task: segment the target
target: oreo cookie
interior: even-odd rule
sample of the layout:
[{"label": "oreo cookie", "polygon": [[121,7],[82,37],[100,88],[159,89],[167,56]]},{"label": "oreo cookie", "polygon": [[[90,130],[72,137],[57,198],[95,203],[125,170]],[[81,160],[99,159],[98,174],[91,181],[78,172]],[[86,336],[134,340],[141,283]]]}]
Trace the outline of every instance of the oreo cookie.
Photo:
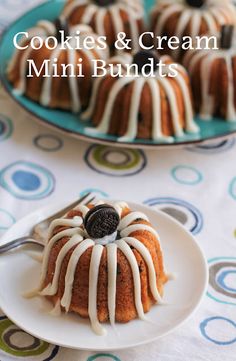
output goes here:
[{"label": "oreo cookie", "polygon": [[105,6],[103,7],[108,6],[114,4],[116,1],[117,0],[95,0],[96,4],[100,6]]},{"label": "oreo cookie", "polygon": [[67,20],[63,18],[63,19],[59,17],[54,22],[56,29],[56,37],[59,42],[61,41],[61,35],[60,31],[63,31],[65,37],[69,36],[69,26]]},{"label": "oreo cookie", "polygon": [[120,220],[119,215],[115,209],[111,206],[106,204],[96,206],[88,211],[85,217],[84,222],[84,226],[89,236],[96,239],[102,238],[109,235],[113,234],[117,229]]},{"label": "oreo cookie", "polygon": [[205,0],[186,0],[186,3],[190,6],[197,8],[199,8],[203,6],[205,2]]},{"label": "oreo cookie", "polygon": [[156,65],[159,61],[158,56],[157,58],[156,54],[152,51],[143,50],[136,53],[133,58],[133,63],[138,65],[138,70],[140,74],[142,71],[143,66],[149,63],[150,63],[150,59],[152,59],[155,61],[151,64],[153,64],[153,72],[155,72],[156,66]]}]

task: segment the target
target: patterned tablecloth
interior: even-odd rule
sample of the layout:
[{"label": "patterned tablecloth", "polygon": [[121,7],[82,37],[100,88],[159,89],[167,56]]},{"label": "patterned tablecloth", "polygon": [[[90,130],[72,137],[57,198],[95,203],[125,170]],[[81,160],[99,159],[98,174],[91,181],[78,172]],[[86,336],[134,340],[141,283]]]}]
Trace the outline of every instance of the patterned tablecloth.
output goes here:
[{"label": "patterned tablecloth", "polygon": [[[55,133],[35,123],[29,115],[12,102],[4,91],[0,88],[0,235],[10,227],[16,220],[51,201],[66,197],[70,198],[91,190],[103,197],[125,199],[146,204],[152,207],[162,209],[176,218],[193,233],[204,250],[209,263],[210,274],[209,287],[201,308],[188,322],[177,331],[152,344],[135,349],[105,354],[68,350],[40,341],[18,329],[0,310],[0,360],[4,361],[25,358],[29,360],[98,361],[188,361],[193,360],[236,361],[236,355],[236,212],[236,140],[218,141],[205,146],[175,150],[151,151],[116,149],[110,147],[93,145],[74,140]],[[2,29],[17,13],[38,2],[34,0],[0,0],[0,25]]]}]

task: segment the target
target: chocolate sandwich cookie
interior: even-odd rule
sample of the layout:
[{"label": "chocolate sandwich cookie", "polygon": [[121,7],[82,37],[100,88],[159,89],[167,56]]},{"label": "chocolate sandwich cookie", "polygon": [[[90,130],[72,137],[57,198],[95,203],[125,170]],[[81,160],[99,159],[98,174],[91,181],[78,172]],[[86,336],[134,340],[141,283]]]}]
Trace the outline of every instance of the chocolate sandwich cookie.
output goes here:
[{"label": "chocolate sandwich cookie", "polygon": [[94,207],[86,214],[84,221],[84,225],[87,232],[90,237],[97,239],[113,234],[117,229],[120,220],[119,215],[115,209],[111,206],[106,204],[102,204]]},{"label": "chocolate sandwich cookie", "polygon": [[59,43],[61,40],[61,32],[64,32],[64,37],[66,38],[70,33],[69,29],[69,25],[66,19],[59,17],[54,22],[56,29],[56,37]]}]

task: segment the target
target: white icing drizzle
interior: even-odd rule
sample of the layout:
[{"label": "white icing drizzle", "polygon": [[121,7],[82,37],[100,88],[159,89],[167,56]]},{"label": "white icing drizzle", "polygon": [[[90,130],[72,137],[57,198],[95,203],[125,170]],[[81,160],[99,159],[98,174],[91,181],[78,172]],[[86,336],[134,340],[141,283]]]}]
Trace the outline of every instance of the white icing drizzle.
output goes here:
[{"label": "white icing drizzle", "polygon": [[148,222],[148,217],[141,212],[131,212],[122,218],[119,224],[118,230],[120,231],[124,229],[130,225],[133,222],[138,219],[144,220]]},{"label": "white icing drizzle", "polygon": [[184,135],[183,131],[179,122],[179,113],[178,108],[176,95],[170,83],[164,78],[160,78],[159,81],[165,90],[169,103],[172,117],[172,122],[174,129],[174,134],[178,137],[180,137]]},{"label": "white icing drizzle", "polygon": [[38,288],[31,290],[23,293],[22,296],[27,299],[30,299],[38,296],[39,294],[40,289]]},{"label": "white icing drizzle", "polygon": [[147,231],[151,233],[156,237],[159,239],[159,237],[156,231],[151,226],[144,224],[132,224],[134,225],[130,225],[124,229],[120,232],[122,239],[123,237],[127,237],[131,234],[139,230],[146,231]]},{"label": "white icing drizzle", "polygon": [[116,299],[116,288],[117,268],[117,245],[114,243],[112,243],[107,245],[107,255],[108,275],[108,303],[109,317],[111,325],[114,326],[115,322]]},{"label": "white icing drizzle", "polygon": [[224,49],[214,50],[199,50],[189,51],[184,58],[184,63],[189,72],[192,81],[196,76],[199,77],[199,74],[196,74],[196,66],[200,64],[200,74],[201,94],[200,115],[202,119],[207,120],[211,120],[215,113],[216,107],[218,107],[218,104],[216,104],[216,100],[215,95],[210,93],[210,87],[212,72],[212,66],[216,60],[222,60],[225,62],[227,75],[227,86],[226,95],[227,99],[226,108],[226,113],[225,117],[227,121],[236,121],[236,112],[234,98],[235,91],[234,89],[233,60],[236,56],[235,45],[229,50]]},{"label": "white icing drizzle", "polygon": [[132,251],[125,241],[121,239],[117,241],[116,242],[116,243],[118,247],[123,253],[127,259],[130,265],[132,271],[134,284],[135,305],[139,318],[145,320],[145,318],[141,297],[141,285],[139,269],[136,259]]},{"label": "white icing drizzle", "polygon": [[[75,40],[73,37],[69,42],[73,49],[61,49],[60,43],[55,49],[50,52],[49,62],[48,67],[50,76],[43,78],[41,89],[39,96],[39,102],[44,106],[50,106],[52,99],[52,93],[53,79],[52,75],[54,70],[53,65],[54,63],[54,59],[59,59],[62,52],[67,52],[68,63],[75,66],[75,75],[76,75],[76,64],[82,53],[83,53],[85,58],[90,62],[92,69],[92,60],[97,58],[106,60],[108,56],[108,49],[103,50],[94,48],[92,51],[87,49],[75,50]],[[14,92],[19,95],[25,94],[27,90],[27,79],[28,60],[33,57],[31,54],[33,50],[30,44],[26,50],[21,50],[17,49],[8,66],[7,71],[9,75],[17,65],[18,57],[22,54],[19,73],[20,73],[19,80],[14,85],[15,87]],[[27,41],[29,41],[35,36],[39,36],[44,41],[50,36],[56,36],[56,29],[54,24],[45,20],[37,23],[35,27],[30,29],[28,33],[28,37]],[[69,107],[72,112],[79,112],[81,109],[81,102],[79,84],[77,76],[70,76],[69,75],[68,80],[71,101]],[[80,31],[81,44],[86,36],[93,36],[98,46],[98,35],[93,33],[92,29],[89,26],[83,25],[72,26],[70,30],[70,36],[75,36]],[[20,41],[20,45],[24,45],[26,41],[22,38]],[[35,41],[36,45],[37,41]]]},{"label": "white icing drizzle", "polygon": [[71,237],[75,235],[76,234],[81,234],[82,232],[83,231],[79,228],[69,228],[71,229],[67,229],[58,233],[53,237],[51,238],[49,242],[46,246],[44,251],[44,255],[43,259],[42,268],[41,280],[40,285],[42,286],[43,283],[46,275],[48,262],[50,253],[52,248],[56,242],[57,242],[64,237]]},{"label": "white icing drizzle", "polygon": [[50,312],[51,315],[57,317],[61,315],[61,306],[60,299],[58,299],[55,306]]},{"label": "white icing drizzle", "polygon": [[[177,21],[176,28],[173,33],[174,36],[182,37],[189,23],[191,24],[189,36],[193,38],[201,34],[201,25],[203,21],[207,24],[207,33],[214,35],[217,31],[218,26],[229,23],[236,23],[236,12],[234,6],[228,1],[215,1],[207,0],[203,8],[195,9],[197,8],[189,6],[182,0],[178,1],[174,0],[168,1],[160,1],[154,8],[152,12],[152,18],[156,21],[155,32],[156,35],[162,35],[166,26],[166,24],[172,16],[176,14]],[[178,58],[180,51],[170,50],[172,56],[176,59]]]},{"label": "white icing drizzle", "polygon": [[128,208],[129,208],[128,204],[125,202],[118,202],[114,204],[113,205],[113,206],[116,210],[118,212],[120,219],[121,217],[121,216],[123,209]]},{"label": "white icing drizzle", "polygon": [[95,242],[89,239],[86,239],[78,245],[75,249],[72,254],[68,265],[66,274],[65,279],[65,287],[64,294],[61,300],[61,304],[66,310],[68,313],[70,306],[71,302],[73,285],[76,268],[79,260],[83,253],[90,247],[94,246]]},{"label": "white icing drizzle", "polygon": [[52,283],[47,286],[41,293],[43,295],[54,295],[57,293],[58,287],[58,283],[61,269],[62,263],[66,255],[72,247],[73,247],[83,240],[82,236],[75,234],[77,235],[73,235],[71,239],[62,247],[57,257],[55,270],[54,273]]},{"label": "white icing drizzle", "polygon": [[99,322],[97,315],[97,289],[99,270],[100,263],[103,251],[103,246],[101,245],[95,245],[92,252],[90,265],[89,276],[89,301],[88,308],[89,316],[93,330],[99,335],[105,335],[107,331],[103,328]]},{"label": "white icing drizzle", "polygon": [[105,245],[106,245],[115,241],[117,237],[117,231],[113,233],[113,234],[105,236],[105,237],[97,239],[94,240],[96,244]]},{"label": "white icing drizzle", "polygon": [[[80,95],[79,89],[77,85],[77,79],[74,77],[69,77],[69,85],[70,89],[72,106],[72,110],[74,113],[79,112],[81,108],[81,104]],[[73,50],[68,50],[68,53],[69,63],[72,64],[76,65],[76,53],[75,49],[71,49]]]},{"label": "white icing drizzle", "polygon": [[128,127],[127,131],[124,135],[124,136],[120,137],[119,141],[129,141],[131,137],[133,139],[135,138],[137,133],[138,133],[138,119],[137,115],[139,111],[141,99],[142,91],[145,83],[145,79],[141,78],[140,80],[135,82],[133,91],[135,95],[132,100],[131,103],[129,113]]},{"label": "white icing drizzle", "polygon": [[160,139],[162,139],[168,143],[169,141],[169,143],[173,142],[173,137],[164,136],[162,132],[161,115],[161,104],[160,85],[153,79],[148,79],[148,83],[151,91],[152,101],[153,122],[152,136],[153,140],[157,141]]},{"label": "white icing drizzle", "polygon": [[[139,29],[138,22],[142,20],[144,13],[143,6],[141,1],[133,0],[117,0],[115,4],[111,4],[108,6],[104,7],[89,0],[75,0],[65,5],[63,12],[63,16],[66,18],[70,18],[71,15],[86,5],[85,9],[80,21],[83,24],[87,24],[91,25],[94,18],[95,20],[95,32],[102,36],[107,35],[105,29],[105,19],[110,15],[114,29],[115,34],[124,31],[124,25],[122,17],[122,11],[126,13],[129,19],[130,30],[130,34],[126,34],[132,39],[132,49],[136,51],[139,47],[138,48],[138,43]],[[117,50],[118,54],[121,51]]]},{"label": "white icing drizzle", "polygon": [[197,126],[195,122],[192,121],[193,117],[194,117],[192,105],[188,100],[189,92],[187,85],[183,78],[184,77],[176,77],[176,80],[179,85],[180,88],[183,95],[183,99],[185,108],[185,117],[186,123],[185,127],[187,132],[191,133],[195,133],[199,131],[199,127]]},{"label": "white icing drizzle", "polygon": [[[143,88],[146,83],[149,87],[152,100],[152,139],[163,142],[173,142],[173,137],[163,136],[162,129],[161,97],[160,88],[161,86],[167,98],[171,113],[171,119],[175,136],[182,137],[184,132],[179,121],[180,117],[177,99],[177,95],[168,76],[169,68],[167,64],[164,70],[167,76],[162,78],[157,71],[154,78],[136,77],[120,77],[112,84],[99,124],[94,128],[86,128],[86,131],[91,134],[108,133],[115,103],[118,95],[127,84],[133,84],[131,100],[128,118],[128,124],[126,133],[117,140],[122,141],[130,141],[136,138],[138,133],[138,119],[141,100]],[[185,130],[192,133],[196,133],[200,130],[195,123],[193,117],[192,103],[190,93],[184,75],[186,72],[182,66],[178,64],[178,73],[175,79],[181,89],[182,99],[184,103],[185,115]],[[100,94],[100,88],[104,80],[104,77],[95,80],[90,103],[87,110],[82,115],[83,120],[89,120],[96,113],[98,98]],[[124,69],[133,62],[132,56],[128,54],[111,58],[109,62],[116,64],[118,63],[123,65]],[[111,70],[108,68],[106,78],[111,77]],[[160,59],[165,62],[167,56]]]},{"label": "white icing drizzle", "polygon": [[84,218],[85,216],[89,210],[90,209],[86,206],[84,205],[80,205],[76,207],[75,206],[75,210],[80,211],[82,214]]},{"label": "white icing drizzle", "polygon": [[53,77],[52,78],[53,72],[53,59],[58,59],[60,55],[61,51],[60,46],[59,46],[54,50],[53,50],[50,57],[49,68],[49,77],[46,77],[44,81],[43,80],[42,91],[40,97],[40,103],[44,106],[49,106],[51,101],[51,96]]},{"label": "white icing drizzle", "polygon": [[[59,315],[61,311],[61,307],[65,308],[66,312],[70,311],[71,302],[73,294],[73,286],[75,278],[76,269],[81,256],[90,248],[92,249],[89,272],[89,288],[88,311],[92,329],[99,335],[104,335],[106,331],[99,322],[98,318],[97,303],[97,290],[100,264],[104,248],[106,247],[107,255],[108,283],[108,290],[107,290],[109,318],[112,326],[115,324],[116,306],[117,268],[117,249],[121,251],[129,262],[132,272],[134,284],[134,298],[136,310],[138,315],[141,319],[145,319],[141,297],[141,283],[139,269],[136,258],[130,246],[134,247],[140,254],[143,258],[148,268],[148,277],[150,289],[154,298],[159,304],[163,303],[157,287],[157,278],[152,258],[150,252],[142,242],[130,235],[138,230],[148,231],[156,237],[159,242],[159,237],[157,233],[151,226],[144,224],[131,224],[136,220],[142,220],[148,222],[148,217],[141,212],[131,212],[121,218],[122,213],[124,209],[129,209],[127,203],[123,202],[117,202],[112,204],[119,214],[121,219],[118,228],[121,239],[115,240],[113,237],[106,245],[99,244],[99,240],[93,240],[86,238],[86,232],[80,229],[82,218],[77,216],[72,219],[61,218],[52,222],[49,231],[48,242],[44,252],[40,284],[40,288],[30,293],[28,297],[33,297],[37,295],[52,296],[57,294],[60,280],[60,273],[63,261],[73,247],[74,249],[70,256],[67,267],[65,277],[65,288],[62,298],[58,300],[54,308],[51,312],[55,315]],[[50,253],[53,247],[60,239],[66,237],[69,239],[60,250],[55,263],[55,269],[51,283],[42,290],[47,273],[48,264]],[[89,209],[87,206],[79,206],[75,209],[86,215]],[[54,231],[57,226],[64,227],[71,227],[58,233],[53,236]],[[97,202],[101,204],[105,202]]]},{"label": "white icing drizzle", "polygon": [[48,240],[50,239],[52,235],[55,228],[60,226],[61,227],[69,227],[73,228],[75,227],[79,227],[82,225],[83,221],[81,217],[75,216],[77,217],[75,217],[71,219],[62,218],[53,220],[50,225],[49,227],[48,234]]},{"label": "white icing drizzle", "polygon": [[152,258],[150,253],[146,247],[145,248],[144,244],[135,238],[131,237],[126,237],[122,240],[132,246],[140,253],[148,267],[149,278],[150,286],[151,291],[154,298],[159,304],[163,304],[163,301],[159,293],[157,286],[156,274]]}]

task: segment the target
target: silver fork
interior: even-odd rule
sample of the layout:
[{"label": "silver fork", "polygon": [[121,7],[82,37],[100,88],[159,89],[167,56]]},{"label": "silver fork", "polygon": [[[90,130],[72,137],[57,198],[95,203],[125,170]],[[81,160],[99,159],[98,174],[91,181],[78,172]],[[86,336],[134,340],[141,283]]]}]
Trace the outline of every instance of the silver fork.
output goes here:
[{"label": "silver fork", "polygon": [[36,245],[44,248],[45,244],[44,237],[45,231],[53,220],[61,217],[66,214],[69,210],[74,208],[80,204],[84,204],[86,205],[92,202],[95,198],[93,195],[92,197],[90,192],[78,200],[69,205],[47,218],[37,224],[33,226],[29,234],[27,235],[11,241],[1,246],[0,247],[0,254],[2,254],[20,246],[28,244]]}]

